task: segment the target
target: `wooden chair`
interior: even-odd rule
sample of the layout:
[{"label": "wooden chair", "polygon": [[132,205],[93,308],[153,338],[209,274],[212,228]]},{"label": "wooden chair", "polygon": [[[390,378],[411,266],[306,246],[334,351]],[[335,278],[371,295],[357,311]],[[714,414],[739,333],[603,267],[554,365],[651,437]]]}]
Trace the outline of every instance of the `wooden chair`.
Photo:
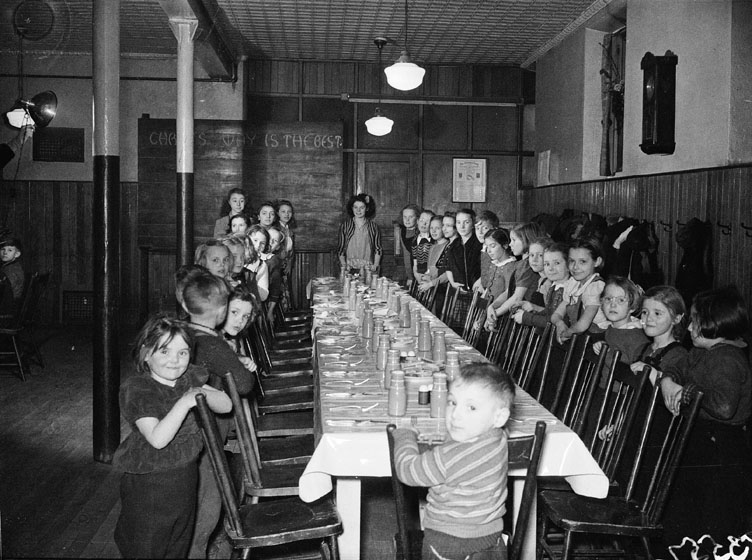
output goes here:
[{"label": "wooden chair", "polygon": [[233,415],[241,453],[243,468],[243,491],[254,502],[263,497],[293,496],[298,495],[298,482],[305,469],[305,463],[296,462],[267,464],[262,463],[260,447],[252,422],[252,417],[245,414],[243,404],[231,377],[225,374],[224,381],[225,388],[233,403]]},{"label": "wooden chair", "polygon": [[[292,387],[287,390],[279,390],[272,392],[266,392],[265,389],[266,380],[259,373],[259,369],[255,373],[257,382],[254,391],[256,391],[256,411],[261,415],[306,410],[312,410],[314,403],[314,391],[312,386],[300,387]],[[284,380],[288,381],[295,378],[280,378]]]},{"label": "wooden chair", "polygon": [[294,331],[283,333],[275,333],[265,314],[261,312],[256,320],[256,329],[263,338],[265,343],[268,347],[269,352],[274,354],[287,353],[292,350],[304,351],[308,349],[312,346],[312,340],[310,336],[311,329],[308,327],[302,327],[298,328]]},{"label": "wooden chair", "polygon": [[509,371],[510,375],[526,392],[530,393],[534,383],[539,381],[538,375],[540,371],[538,367],[553,329],[550,323],[544,328],[536,327],[531,325],[523,326],[521,337],[521,342],[515,352]]},{"label": "wooden chair", "polygon": [[477,348],[480,341],[486,314],[486,309],[489,303],[487,299],[482,297],[480,292],[475,291],[473,295],[464,323],[462,337],[467,343]]},{"label": "wooden chair", "polygon": [[311,375],[313,371],[312,360],[312,348],[299,348],[295,350],[277,351],[272,350],[269,342],[263,332],[263,323],[259,322],[248,330],[250,349],[256,361],[269,376],[294,376],[305,373]]},{"label": "wooden chair", "polygon": [[[594,402],[600,379],[606,365],[607,349],[606,345],[598,356],[593,352],[589,336],[585,335],[579,345],[575,341],[572,344],[576,354],[571,367],[562,371],[557,392],[559,398],[556,402],[552,411],[559,419],[584,440],[591,407]],[[616,364],[612,362],[612,371]]]},{"label": "wooden chair", "polygon": [[255,351],[250,342],[249,337],[245,336],[241,340],[245,355],[252,357],[257,367],[254,373],[257,383],[256,389],[259,393],[259,400],[269,399],[268,404],[272,403],[277,398],[294,393],[298,393],[286,398],[285,402],[292,402],[296,400],[301,400],[302,396],[299,392],[309,394],[308,399],[312,399],[313,387],[313,378],[312,373],[306,372],[281,376],[270,374],[272,370],[264,355]]},{"label": "wooden chair", "polygon": [[628,365],[618,360],[619,352],[610,351],[616,366],[611,368],[597,412],[594,428],[587,444],[590,452],[610,481],[614,482],[626,442],[631,434],[641,399],[648,396],[645,386],[650,372],[650,367],[646,365],[639,373],[633,373]]},{"label": "wooden chair", "polygon": [[[256,462],[263,464],[291,464],[308,463],[315,449],[315,441],[312,433],[302,434],[292,426],[283,434],[279,433],[274,437],[270,437],[265,434],[260,434],[257,428],[257,417],[251,409],[248,399],[240,397],[233,378],[229,374],[225,374],[224,386],[234,405],[234,413],[242,414],[242,418],[235,415],[236,433],[238,440],[238,444],[241,448],[241,454],[244,441],[252,440]],[[250,433],[246,436],[246,425]]]},{"label": "wooden chair", "polygon": [[510,314],[506,314],[498,319],[494,332],[493,330],[487,338],[485,347],[484,356],[493,363],[499,364],[506,351],[507,351],[511,341],[511,331],[513,324]]},{"label": "wooden chair", "polygon": [[578,343],[581,335],[575,335],[563,345],[557,342],[555,329],[551,324],[551,332],[543,347],[543,353],[539,367],[540,371],[536,374],[537,382],[537,389],[534,395],[538,402],[552,412],[556,409],[564,391],[564,386],[560,381],[569,369]]},{"label": "wooden chair", "polygon": [[465,322],[465,318],[471,303],[472,297],[471,293],[458,288],[454,288],[449,284],[447,284],[446,292],[441,316],[440,318],[446,325],[457,333],[461,335]]},{"label": "wooden chair", "polygon": [[[527,470],[520,507],[508,547],[508,559],[519,560],[536,493],[536,480],[541,453],[545,437],[546,423],[541,421],[536,423],[534,435],[522,438],[508,439],[509,469],[519,469],[523,468]],[[391,480],[396,507],[398,531],[395,537],[397,548],[397,560],[417,560],[421,559],[422,534],[417,521],[417,505],[410,500],[409,488],[397,478],[394,463],[394,438],[393,433],[396,428],[395,424],[389,424],[387,429],[392,475]],[[507,500],[508,508],[511,500]]]},{"label": "wooden chair", "polygon": [[511,375],[513,370],[521,356],[522,348],[527,331],[525,326],[518,324],[510,316],[505,319],[509,325],[507,337],[507,342],[505,350],[498,356],[497,361],[500,367],[506,371]]},{"label": "wooden chair", "polygon": [[428,311],[433,311],[433,307],[435,299],[438,286],[434,286],[424,291],[419,291],[415,299],[425,307]]},{"label": "wooden chair", "polygon": [[416,281],[418,280],[414,280],[410,283],[410,287],[408,291],[408,295],[417,300],[420,292],[419,292],[418,288],[420,283]]},{"label": "wooden chair", "polygon": [[3,362],[0,367],[15,367],[19,370],[21,379],[25,381],[29,359],[33,359],[43,368],[44,362],[37,346],[33,339],[34,318],[41,298],[49,282],[50,272],[40,273],[36,272],[28,276],[20,305],[14,317],[7,323],[0,326],[0,345],[8,344],[10,350],[0,351],[0,357],[13,359],[11,361]]},{"label": "wooden chair", "polygon": [[565,560],[575,556],[630,555],[628,547],[595,549],[590,541],[587,550],[575,550],[573,537],[577,534],[598,535],[607,535],[609,543],[627,537],[640,540],[648,559],[653,558],[650,548],[650,539],[659,537],[662,533],[661,518],[679,463],[698,412],[702,393],[698,393],[691,403],[683,407],[680,414],[672,419],[663,437],[659,456],[654,465],[643,464],[646,447],[655,416],[656,404],[661,397],[660,386],[656,385],[653,390],[648,414],[641,429],[639,446],[623,498],[612,495],[602,500],[580,496],[569,492],[543,491],[539,494],[538,507],[538,529],[537,558],[543,558],[544,553],[552,559],[557,558],[556,551],[548,537],[550,523],[565,533],[560,557]]},{"label": "wooden chair", "polygon": [[324,499],[311,503],[305,503],[297,498],[275,500],[239,505],[238,496],[221,443],[214,414],[209,408],[203,395],[199,394],[196,398],[198,415],[202,433],[211,461],[215,477],[222,499],[225,515],[224,530],[235,552],[242,551],[243,557],[248,557],[253,549],[290,544],[305,541],[313,541],[315,553],[325,552],[335,559],[340,557],[336,538],[342,531],[342,522],[332,500]]}]

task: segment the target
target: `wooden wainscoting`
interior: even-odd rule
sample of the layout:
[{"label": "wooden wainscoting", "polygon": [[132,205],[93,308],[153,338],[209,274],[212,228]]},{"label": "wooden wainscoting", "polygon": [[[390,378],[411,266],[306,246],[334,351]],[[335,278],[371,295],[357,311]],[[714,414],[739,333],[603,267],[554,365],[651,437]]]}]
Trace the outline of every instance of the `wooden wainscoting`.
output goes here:
[{"label": "wooden wainscoting", "polygon": [[610,215],[620,215],[653,221],[659,240],[660,263],[667,283],[674,284],[679,263],[683,253],[676,241],[677,225],[695,217],[713,223],[713,262],[715,287],[734,283],[742,293],[750,309],[752,309],[752,231],[745,230],[743,226],[752,227],[752,166],[746,165],[657,175],[639,176],[551,186],[519,191],[520,217],[528,219],[540,213],[561,214],[564,209]]}]

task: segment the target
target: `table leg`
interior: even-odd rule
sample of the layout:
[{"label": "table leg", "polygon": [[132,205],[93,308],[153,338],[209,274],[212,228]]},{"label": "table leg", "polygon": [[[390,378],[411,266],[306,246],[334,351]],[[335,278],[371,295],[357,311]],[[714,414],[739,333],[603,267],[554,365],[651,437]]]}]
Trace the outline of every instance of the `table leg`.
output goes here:
[{"label": "table leg", "polygon": [[343,532],[339,539],[339,552],[342,560],[358,560],[360,556],[361,512],[361,480],[357,478],[336,478],[336,505],[343,524]]},{"label": "table leg", "polygon": [[[531,510],[524,541],[520,556],[522,560],[535,560],[536,544],[536,531],[537,525],[536,521],[537,515],[537,500],[534,500],[531,506]],[[524,478],[513,478],[514,495],[513,512],[513,522],[516,523],[518,514],[520,509],[525,480]]]}]

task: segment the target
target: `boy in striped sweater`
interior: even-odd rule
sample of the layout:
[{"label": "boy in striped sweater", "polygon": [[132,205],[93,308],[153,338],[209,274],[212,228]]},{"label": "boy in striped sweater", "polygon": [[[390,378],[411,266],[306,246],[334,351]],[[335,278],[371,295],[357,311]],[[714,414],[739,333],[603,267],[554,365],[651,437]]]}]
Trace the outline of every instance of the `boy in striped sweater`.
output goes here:
[{"label": "boy in striped sweater", "polygon": [[462,367],[460,373],[450,385],[446,413],[447,441],[423,453],[419,452],[416,432],[408,427],[395,430],[395,461],[398,479],[409,485],[429,487],[424,523],[423,558],[452,560],[465,559],[506,558],[506,549],[501,536],[507,491],[507,474],[508,466],[507,433],[503,428],[509,418],[514,400],[514,384],[507,373],[493,364],[471,363]]}]

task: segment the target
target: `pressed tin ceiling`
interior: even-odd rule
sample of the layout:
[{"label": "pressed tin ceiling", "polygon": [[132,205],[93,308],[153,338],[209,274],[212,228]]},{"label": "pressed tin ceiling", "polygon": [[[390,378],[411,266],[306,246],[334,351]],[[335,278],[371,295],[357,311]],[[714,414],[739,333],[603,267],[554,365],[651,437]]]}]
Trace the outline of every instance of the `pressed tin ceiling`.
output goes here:
[{"label": "pressed tin ceiling", "polygon": [[[397,59],[405,39],[405,0],[200,0],[235,58],[364,61],[376,62],[378,54],[372,39],[382,35],[391,41],[384,48],[384,60]],[[503,64],[529,66],[543,53],[604,8],[608,11],[610,0],[409,0],[408,47],[413,61],[424,64]],[[27,54],[90,53],[92,46],[92,0],[24,0],[31,14],[46,12],[28,25],[53,23],[47,36],[23,41],[23,52]],[[127,56],[175,56],[176,42],[169,26],[167,17],[158,0],[121,0],[121,52]],[[0,8],[0,52],[5,56],[18,51],[19,37],[13,25],[14,13],[21,0],[2,0]]]}]

